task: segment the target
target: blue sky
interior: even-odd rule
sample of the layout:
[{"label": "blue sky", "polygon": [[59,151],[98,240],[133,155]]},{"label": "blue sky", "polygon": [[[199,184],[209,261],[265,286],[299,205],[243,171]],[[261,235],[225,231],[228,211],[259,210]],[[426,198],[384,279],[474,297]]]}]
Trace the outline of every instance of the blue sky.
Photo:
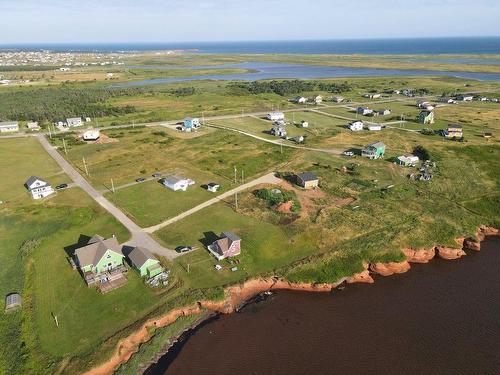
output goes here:
[{"label": "blue sky", "polygon": [[72,0],[0,0],[0,44],[17,43],[70,42],[160,42],[250,40],[269,40],[404,37],[500,35],[500,1],[493,0],[259,0]]}]

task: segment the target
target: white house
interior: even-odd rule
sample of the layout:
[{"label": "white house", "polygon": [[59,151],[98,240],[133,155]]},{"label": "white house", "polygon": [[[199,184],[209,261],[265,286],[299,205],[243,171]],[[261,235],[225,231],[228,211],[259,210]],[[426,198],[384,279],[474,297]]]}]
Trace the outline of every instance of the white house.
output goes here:
[{"label": "white house", "polygon": [[214,193],[218,191],[220,187],[220,185],[216,183],[211,183],[207,184],[207,190],[211,192],[215,192]]},{"label": "white house", "polygon": [[364,124],[362,121],[356,120],[358,121],[353,121],[349,123],[348,128],[352,131],[359,131],[363,130],[364,126]]},{"label": "white house", "polygon": [[381,94],[377,93],[367,93],[362,95],[364,96],[362,97],[367,98],[374,98],[372,99],[380,98],[381,96]]},{"label": "white house", "polygon": [[0,122],[0,133],[14,132],[18,132],[19,130],[19,126],[17,121],[3,121],[5,122]]},{"label": "white house", "polygon": [[293,101],[298,104],[305,104],[307,102],[307,98],[300,96],[295,98],[294,99]]},{"label": "white house", "polygon": [[86,131],[83,134],[83,140],[88,141],[94,141],[100,138],[100,131],[97,129],[91,129]]},{"label": "white house", "polygon": [[269,120],[274,121],[278,121],[282,120],[283,121],[285,120],[285,116],[283,112],[271,112],[267,114],[266,118]]},{"label": "white house", "polygon": [[361,107],[361,106],[356,109],[357,113],[362,115],[365,116],[373,114],[373,110],[367,107]]},{"label": "white house", "polygon": [[456,98],[460,101],[472,101],[473,99],[473,95],[467,94],[462,94],[464,95],[460,95]]},{"label": "white house", "polygon": [[378,114],[382,116],[389,115],[391,114],[391,110],[387,109],[381,109],[383,110],[379,110],[378,113]]},{"label": "white house", "polygon": [[404,166],[414,166],[418,163],[419,159],[417,156],[413,155],[402,155],[397,158],[398,162],[399,165]]},{"label": "white house", "polygon": [[183,124],[183,130],[189,132],[193,130],[198,129],[200,126],[200,122],[199,118],[189,118],[191,117],[184,119]]},{"label": "white house", "polygon": [[32,122],[27,122],[26,126],[29,130],[33,131],[40,130],[40,125],[39,127],[38,122],[34,121]]},{"label": "white house", "polygon": [[307,121],[301,121],[301,127],[304,128],[308,128],[309,125]]},{"label": "white house", "polygon": [[339,103],[343,101],[345,99],[341,96],[333,96],[332,99],[333,102]]},{"label": "white house", "polygon": [[279,125],[276,125],[272,127],[270,131],[270,134],[278,137],[286,137],[287,133],[285,128],[283,126]]},{"label": "white house", "polygon": [[324,98],[320,95],[318,95],[314,98],[314,102],[317,104],[318,104],[322,103],[323,99]]},{"label": "white house", "polygon": [[380,131],[382,129],[381,125],[377,124],[372,124],[368,125],[368,130],[371,131]]},{"label": "white house", "polygon": [[82,119],[81,117],[76,117],[74,118],[67,118],[66,121],[68,127],[77,127],[82,125],[83,124]]},{"label": "white house", "polygon": [[177,175],[172,175],[162,179],[161,182],[163,185],[174,191],[183,190],[181,191],[186,191],[189,186],[194,184],[195,182],[193,180],[182,177],[176,176]]},{"label": "white house", "polygon": [[91,118],[89,117],[85,117],[85,122],[91,122]]},{"label": "white house", "polygon": [[36,176],[32,176],[26,181],[25,186],[32,195],[33,199],[41,199],[46,197],[54,193],[54,190],[48,182]]}]

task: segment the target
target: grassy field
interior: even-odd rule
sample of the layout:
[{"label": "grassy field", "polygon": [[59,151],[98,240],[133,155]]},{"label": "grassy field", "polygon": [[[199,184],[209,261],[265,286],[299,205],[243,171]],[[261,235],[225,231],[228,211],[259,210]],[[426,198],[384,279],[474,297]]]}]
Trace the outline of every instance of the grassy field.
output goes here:
[{"label": "grassy field", "polygon": [[[428,247],[437,244],[455,246],[455,237],[472,236],[480,223],[499,227],[499,159],[500,153],[498,104],[477,102],[438,107],[433,130],[445,128],[451,121],[463,124],[465,135],[464,143],[415,132],[423,127],[411,121],[419,111],[412,100],[369,104],[373,109],[390,108],[393,114],[374,121],[390,121],[404,113],[408,120],[404,128],[388,128],[378,132],[351,132],[345,128],[346,120],[310,111],[289,102],[287,95],[238,93],[229,83],[206,81],[160,85],[152,89],[126,92],[119,96],[106,95],[105,104],[115,108],[133,105],[135,111],[97,118],[100,125],[181,118],[277,109],[299,109],[295,114],[287,113],[287,121],[309,121],[309,129],[288,125],[290,135],[307,135],[305,146],[358,150],[376,140],[387,144],[386,158],[378,160],[339,157],[329,153],[282,148],[235,132],[206,127],[191,135],[163,127],[116,128],[104,131],[109,143],[83,144],[72,134],[64,135],[68,148],[67,159],[84,174],[83,158],[90,172],[88,180],[141,226],[156,224],[215,196],[200,187],[212,181],[222,184],[222,192],[240,184],[243,170],[245,182],[271,171],[290,173],[310,170],[320,177],[320,189],[306,192],[285,181],[278,188],[290,191],[300,205],[295,212],[278,211],[249,191],[240,194],[237,209],[232,198],[219,202],[153,234],[165,246],[192,245],[198,249],[174,260],[172,290],[159,292],[145,286],[134,272],[129,272],[127,285],[104,296],[89,288],[67,262],[67,255],[84,236],[116,234],[121,242],[127,240],[129,233],[78,188],[67,189],[41,202],[33,202],[22,185],[32,173],[47,179],[53,184],[70,181],[33,138],[0,139],[0,201],[0,263],[0,295],[20,290],[25,304],[19,312],[0,316],[0,373],[75,373],[108,358],[118,340],[137,328],[148,317],[200,299],[222,299],[222,287],[260,275],[278,275],[297,282],[333,282],[361,269],[362,262],[402,260],[401,247]],[[370,102],[360,97],[363,92],[409,87],[430,89],[431,94],[498,89],[498,83],[463,80],[452,78],[348,78],[350,89],[341,95],[355,102]],[[423,146],[437,165],[430,182],[413,181],[407,177],[418,168],[403,168],[393,163],[396,156],[413,151],[416,146]],[[233,231],[242,237],[242,252],[237,263],[215,261],[205,248],[224,230]],[[151,354],[192,321],[186,318],[167,330],[159,330],[150,344],[141,347],[141,355],[119,370],[123,373],[134,373],[141,363],[151,358]],[[157,172],[179,174],[197,181],[187,192],[172,192],[154,181],[122,186]],[[267,138],[271,123],[259,118],[247,117],[212,122]],[[169,63],[176,65],[236,62],[246,58],[226,57],[160,58],[150,55],[135,63]],[[339,116],[355,117],[349,109],[329,103],[316,109]],[[99,87],[99,83],[67,84],[74,89]],[[195,95],[179,95],[176,90],[194,86]],[[156,75],[157,71],[138,70],[136,77]],[[325,62],[325,57],[314,57],[304,63]],[[481,136],[486,130],[495,134],[489,141]],[[52,139],[54,145],[62,147],[62,137]],[[117,189],[114,194],[109,191],[112,178]],[[357,64],[354,60],[342,59],[339,63]],[[224,267],[220,272],[213,269],[218,262]],[[55,327],[53,315],[58,317],[59,327]],[[345,82],[344,78],[324,82]],[[320,92],[304,92],[305,97]],[[234,182],[234,167],[238,172]],[[333,93],[321,92],[326,97]]]}]

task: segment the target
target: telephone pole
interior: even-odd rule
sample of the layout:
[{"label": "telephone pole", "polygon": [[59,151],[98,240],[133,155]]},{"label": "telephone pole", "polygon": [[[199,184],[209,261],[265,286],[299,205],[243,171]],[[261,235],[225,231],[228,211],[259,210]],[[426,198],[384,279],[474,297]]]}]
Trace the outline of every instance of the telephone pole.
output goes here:
[{"label": "telephone pole", "polygon": [[238,210],[238,194],[236,191],[235,196],[235,209]]},{"label": "telephone pole", "polygon": [[242,169],[241,174],[241,182],[244,183],[244,172]]},{"label": "telephone pole", "polygon": [[83,162],[85,170],[86,175],[89,176],[89,174],[86,162],[84,156],[83,158]]},{"label": "telephone pole", "polygon": [[237,169],[235,165],[234,167],[234,181],[236,185],[237,182]]},{"label": "telephone pole", "polygon": [[66,156],[67,156],[67,149],[64,137],[63,140],[63,145]]},{"label": "telephone pole", "polygon": [[113,180],[111,177],[111,180],[112,192],[115,193],[115,189]]}]

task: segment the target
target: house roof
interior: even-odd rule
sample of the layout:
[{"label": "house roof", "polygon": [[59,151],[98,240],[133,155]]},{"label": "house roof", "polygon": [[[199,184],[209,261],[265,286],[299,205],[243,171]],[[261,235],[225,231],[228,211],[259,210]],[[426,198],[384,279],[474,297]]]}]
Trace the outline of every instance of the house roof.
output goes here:
[{"label": "house roof", "polygon": [[90,265],[96,265],[101,259],[108,250],[110,250],[123,256],[121,248],[115,236],[108,239],[103,239],[103,237],[96,235],[91,238],[86,246],[76,249],[75,254],[81,267],[84,267]]},{"label": "house roof", "polygon": [[367,147],[371,147],[378,148],[385,147],[385,144],[384,143],[379,141],[380,142],[377,142],[367,145]]},{"label": "house roof", "polygon": [[310,172],[301,172],[303,173],[298,173],[297,176],[298,177],[302,180],[305,181],[313,181],[318,180],[318,178],[314,173]]},{"label": "house roof", "polygon": [[184,180],[187,180],[184,178],[176,175],[172,175],[164,178],[164,181],[170,184],[175,184]]},{"label": "house roof", "polygon": [[208,187],[212,187],[221,186],[219,184],[211,182],[212,183],[208,183],[207,185]]},{"label": "house roof", "polygon": [[66,122],[79,121],[83,120],[80,118],[82,117],[75,117],[73,118],[69,118],[65,119],[68,121]]},{"label": "house roof", "polygon": [[158,260],[148,249],[140,247],[136,247],[129,253],[128,257],[134,265],[138,268],[140,268],[150,259],[158,261]]},{"label": "house roof", "polygon": [[5,127],[10,126],[18,126],[18,122],[16,121],[2,121],[4,122],[0,122],[0,126],[7,126]]},{"label": "house roof", "polygon": [[449,124],[448,127],[448,129],[462,129],[462,125],[456,124]]},{"label": "house roof", "polygon": [[44,185],[48,185],[48,182],[41,178],[36,176],[32,176],[30,177],[29,177],[25,184],[26,187],[29,188],[30,188],[32,184],[33,184],[38,180],[44,183]]},{"label": "house roof", "polygon": [[225,231],[223,232],[222,232],[220,237],[223,238],[227,238],[231,240],[232,242],[241,240],[241,238],[234,233],[229,231]]},{"label": "house roof", "polygon": [[431,114],[433,112],[428,110],[424,110],[422,111],[421,111],[419,115],[423,115],[427,116]]}]

